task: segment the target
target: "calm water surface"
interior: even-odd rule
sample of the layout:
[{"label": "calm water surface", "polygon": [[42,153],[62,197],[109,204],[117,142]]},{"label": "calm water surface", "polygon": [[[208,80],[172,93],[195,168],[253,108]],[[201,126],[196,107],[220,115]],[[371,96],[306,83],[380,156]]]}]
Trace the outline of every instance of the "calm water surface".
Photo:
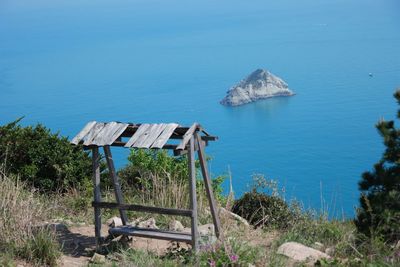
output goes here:
[{"label": "calm water surface", "polygon": [[[213,156],[211,167],[213,174],[226,173],[229,165],[232,172],[235,192],[239,196],[247,187],[253,174],[262,173],[279,181],[286,189],[286,198],[298,198],[308,207],[320,209],[322,196],[332,215],[352,215],[359,194],[357,184],[361,173],[370,168],[380,157],[384,147],[373,125],[382,117],[392,119],[397,108],[392,93],[400,83],[400,2],[396,0],[274,1],[147,1],[28,1],[0,0],[0,124],[6,123],[24,115],[23,124],[43,123],[55,131],[71,137],[88,121],[173,122],[189,124],[197,120],[211,133],[220,137],[219,141],[211,144],[207,152]],[[284,79],[297,94],[293,97],[272,99],[236,108],[222,107],[218,102],[229,88],[252,71],[264,67]],[[119,166],[123,166],[127,151],[118,152]]]}]

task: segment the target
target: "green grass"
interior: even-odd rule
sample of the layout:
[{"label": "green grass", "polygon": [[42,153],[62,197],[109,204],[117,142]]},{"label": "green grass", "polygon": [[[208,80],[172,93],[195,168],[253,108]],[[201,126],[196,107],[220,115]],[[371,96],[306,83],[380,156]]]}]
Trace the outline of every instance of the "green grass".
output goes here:
[{"label": "green grass", "polygon": [[57,261],[61,254],[59,245],[55,237],[55,235],[50,229],[42,228],[33,234],[33,235],[22,247],[17,250],[17,255],[39,266],[57,266]]}]

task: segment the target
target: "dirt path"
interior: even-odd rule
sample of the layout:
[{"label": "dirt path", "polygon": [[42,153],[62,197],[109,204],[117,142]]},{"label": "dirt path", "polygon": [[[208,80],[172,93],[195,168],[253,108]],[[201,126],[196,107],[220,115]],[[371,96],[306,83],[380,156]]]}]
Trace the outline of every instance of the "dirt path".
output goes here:
[{"label": "dirt path", "polygon": [[[63,224],[54,224],[55,232],[56,230],[58,240],[62,248],[62,252],[63,254],[61,258],[60,266],[86,266],[92,254],[96,247],[96,241],[94,235],[94,226],[67,226]],[[102,232],[103,235],[107,235],[108,226],[104,225]]]},{"label": "dirt path", "polygon": [[[57,234],[58,240],[62,247],[62,252],[63,254],[60,261],[60,266],[86,266],[88,263],[96,248],[96,242],[94,234],[94,225],[74,226],[67,226],[63,224],[53,224],[55,230]],[[173,243],[170,241],[151,239],[135,237],[129,245],[131,247],[135,249],[140,249],[150,251],[158,255],[164,254]],[[102,236],[106,237],[108,233],[108,225],[102,225]],[[183,247],[187,244],[182,244]]]}]

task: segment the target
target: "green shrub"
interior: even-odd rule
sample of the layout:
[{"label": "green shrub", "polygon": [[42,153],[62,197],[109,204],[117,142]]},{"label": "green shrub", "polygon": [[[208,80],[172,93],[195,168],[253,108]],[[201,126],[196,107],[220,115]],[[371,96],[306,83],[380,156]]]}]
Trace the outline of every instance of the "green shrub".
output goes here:
[{"label": "green shrub", "polygon": [[[183,156],[176,157],[169,155],[166,150],[154,150],[132,149],[128,158],[129,164],[120,170],[119,170],[118,174],[122,182],[122,186],[126,189],[135,189],[147,191],[151,191],[156,184],[153,182],[164,180],[163,186],[167,186],[169,184],[187,184],[189,175],[187,157]],[[211,182],[216,199],[220,201],[224,201],[222,184],[225,179],[224,176],[213,177]],[[204,192],[203,187],[204,187],[199,168],[199,163],[196,162],[197,187]]]},{"label": "green shrub", "polygon": [[240,198],[235,201],[232,208],[232,212],[233,212],[244,218],[255,227],[271,227],[281,229],[287,228],[292,222],[295,216],[295,210],[286,203],[279,192],[276,181],[268,180],[262,175],[255,175],[253,178],[253,185],[249,192],[247,192]]},{"label": "green shrub", "polygon": [[292,220],[293,215],[285,201],[280,198],[275,196],[271,196],[264,193],[260,193],[255,190],[246,193],[239,199],[235,201],[231,211],[235,213],[249,221],[254,227],[268,227],[287,228]]},{"label": "green shrub", "polygon": [[87,153],[83,152],[82,148],[78,146],[75,147],[71,145],[66,137],[61,137],[58,133],[54,134],[48,129],[40,124],[35,126],[21,127],[19,124],[20,119],[6,125],[0,127],[0,162],[4,162],[8,173],[16,174],[20,176],[22,180],[27,181],[29,184],[42,191],[65,191],[70,187],[78,187],[85,179],[89,179],[91,174],[91,161]]},{"label": "green shrub", "polygon": [[[382,120],[376,126],[384,141],[386,148],[382,158],[374,167],[373,171],[364,173],[358,187],[361,189],[360,204],[355,222],[359,232],[369,237],[373,238],[381,236],[386,240],[390,242],[397,242],[400,238],[400,144],[400,129],[396,129],[393,121],[386,121]],[[400,105],[400,89],[394,95]],[[400,109],[397,116],[400,119]]]}]

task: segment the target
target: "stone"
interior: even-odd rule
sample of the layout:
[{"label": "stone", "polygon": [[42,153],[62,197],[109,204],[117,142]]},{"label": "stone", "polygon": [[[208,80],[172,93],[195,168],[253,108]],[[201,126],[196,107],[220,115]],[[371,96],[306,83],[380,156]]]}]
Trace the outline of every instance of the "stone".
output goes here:
[{"label": "stone", "polygon": [[311,248],[299,243],[295,242],[286,242],[279,247],[277,251],[278,254],[284,255],[296,261],[310,261],[314,262],[320,259],[328,259],[331,257],[325,253],[315,249]]},{"label": "stone", "polygon": [[333,247],[329,247],[325,249],[325,253],[331,256],[333,256],[335,252],[335,248]]},{"label": "stone", "polygon": [[206,225],[202,225],[198,227],[198,229],[200,236],[215,236],[215,229],[213,224],[204,224]]},{"label": "stone", "polygon": [[97,253],[93,253],[95,254],[91,257],[90,261],[91,263],[100,264],[104,264],[106,261],[106,257],[103,255]]},{"label": "stone", "polygon": [[143,228],[160,229],[156,226],[156,222],[154,218],[148,218],[150,219],[140,222],[139,221],[138,227]]},{"label": "stone", "polygon": [[113,217],[108,220],[107,221],[107,225],[110,225],[108,226],[112,228],[116,227],[124,225],[123,224],[121,218],[114,216],[116,217]]},{"label": "stone", "polygon": [[220,214],[221,215],[226,216],[235,220],[241,224],[245,225],[246,226],[250,226],[250,225],[247,220],[240,216],[234,213],[229,211],[222,207],[219,208]]},{"label": "stone", "polygon": [[174,220],[170,222],[169,225],[168,229],[172,231],[181,232],[184,230],[184,227],[180,221]]},{"label": "stone", "polygon": [[138,225],[143,219],[144,218],[140,217],[138,218],[137,218],[130,223],[130,224],[134,226],[138,226]]},{"label": "stone", "polygon": [[64,224],[69,225],[73,225],[73,222],[71,220],[67,219],[63,220]]},{"label": "stone", "polygon": [[315,242],[312,247],[315,249],[322,251],[323,251],[324,247],[324,245],[323,244],[319,242]]},{"label": "stone", "polygon": [[263,99],[280,96],[291,96],[295,94],[288,88],[288,84],[280,78],[274,75],[268,71],[262,69],[258,69],[227,91],[227,95],[219,102],[223,105],[230,106],[237,106],[252,102]]}]

